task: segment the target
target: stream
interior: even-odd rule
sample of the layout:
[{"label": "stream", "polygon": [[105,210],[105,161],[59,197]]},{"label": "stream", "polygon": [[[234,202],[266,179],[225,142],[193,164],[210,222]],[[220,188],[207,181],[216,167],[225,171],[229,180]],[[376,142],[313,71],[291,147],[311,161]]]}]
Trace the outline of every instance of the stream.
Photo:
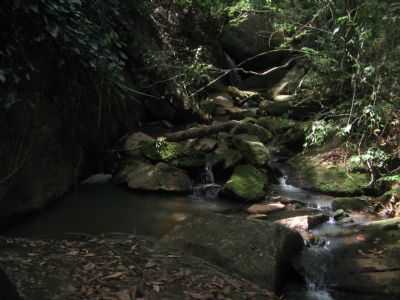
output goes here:
[{"label": "stream", "polygon": [[[198,188],[194,196],[175,196],[159,193],[143,193],[133,192],[125,188],[117,186],[111,183],[108,175],[97,175],[90,178],[56,204],[41,213],[27,218],[25,222],[9,229],[6,235],[16,237],[43,238],[61,239],[76,234],[131,233],[159,238],[168,232],[176,225],[193,214],[200,212],[206,212],[239,213],[243,207],[237,202],[218,199],[210,199],[219,187],[212,184],[212,174],[206,173],[206,178],[204,185],[211,188],[211,195],[202,193],[204,189]],[[299,268],[306,282],[290,282],[284,290],[285,299],[292,300],[337,300],[352,299],[369,300],[374,298],[362,297],[354,297],[345,293],[339,294],[330,292],[330,286],[334,280],[330,275],[330,271],[334,266],[336,253],[357,242],[355,237],[357,232],[357,225],[339,225],[332,219],[310,231],[322,242],[306,247],[298,261]],[[275,195],[299,201],[306,203],[307,208],[332,215],[331,203],[335,198],[303,190],[287,183],[287,176],[282,176],[279,184],[272,187]],[[360,224],[369,220],[364,216],[355,217],[355,223]]]}]

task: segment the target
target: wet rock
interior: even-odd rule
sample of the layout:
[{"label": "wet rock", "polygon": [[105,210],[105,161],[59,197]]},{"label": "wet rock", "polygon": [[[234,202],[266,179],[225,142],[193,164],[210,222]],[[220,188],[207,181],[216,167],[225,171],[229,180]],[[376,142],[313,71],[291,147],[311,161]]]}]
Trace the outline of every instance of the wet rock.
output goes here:
[{"label": "wet rock", "polygon": [[196,186],[194,188],[194,196],[198,198],[209,199],[211,200],[217,198],[222,188],[220,185],[211,183],[212,184],[207,184]]},{"label": "wet rock", "polygon": [[135,190],[154,191],[181,192],[188,192],[192,191],[192,182],[186,173],[182,170],[165,163],[159,163],[155,165],[137,160],[128,160],[121,171],[116,175],[114,180],[118,183],[127,183],[128,187]]},{"label": "wet rock", "polygon": [[271,159],[271,155],[269,151],[265,146],[256,136],[244,134],[241,134],[234,136],[233,141],[234,146],[238,149],[249,163],[254,164],[258,166],[264,166]]},{"label": "wet rock", "polygon": [[360,211],[368,207],[368,198],[366,197],[344,197],[342,198],[337,198],[333,201],[332,206],[333,209],[336,210],[340,209],[354,211]]},{"label": "wet rock", "polygon": [[316,215],[310,215],[300,216],[274,221],[277,223],[285,226],[291,229],[301,231],[306,231],[315,227],[329,220],[329,216],[322,214],[318,214]]},{"label": "wet rock", "polygon": [[291,260],[303,249],[303,240],[299,234],[278,224],[268,222],[254,221],[222,215],[194,216],[181,224],[161,240],[161,247],[184,249],[185,253],[200,257],[229,271],[239,274],[263,287],[275,290],[282,285],[290,274]]},{"label": "wet rock", "polygon": [[249,214],[266,214],[271,213],[277,211],[284,210],[286,206],[283,204],[279,202],[275,202],[277,203],[260,203],[254,204],[248,207],[246,210]]},{"label": "wet rock", "polygon": [[261,199],[265,197],[268,183],[267,177],[264,173],[253,166],[249,165],[240,165],[235,167],[234,171],[231,177],[224,186],[223,195],[236,198],[242,200],[250,202],[256,201]]}]

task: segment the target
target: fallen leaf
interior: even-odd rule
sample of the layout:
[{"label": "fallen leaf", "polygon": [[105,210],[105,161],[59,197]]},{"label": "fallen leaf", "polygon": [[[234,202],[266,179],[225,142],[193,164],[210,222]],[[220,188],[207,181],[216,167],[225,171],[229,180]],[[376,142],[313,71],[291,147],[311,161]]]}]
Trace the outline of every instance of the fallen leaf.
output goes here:
[{"label": "fallen leaf", "polygon": [[117,272],[106,276],[102,278],[104,280],[109,279],[113,279],[118,278],[126,274],[126,272]]}]

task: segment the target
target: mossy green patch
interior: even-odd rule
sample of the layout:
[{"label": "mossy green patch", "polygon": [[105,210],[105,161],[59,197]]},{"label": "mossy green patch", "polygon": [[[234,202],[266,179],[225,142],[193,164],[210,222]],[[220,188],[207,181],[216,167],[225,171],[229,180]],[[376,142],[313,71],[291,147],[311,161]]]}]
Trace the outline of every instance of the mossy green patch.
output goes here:
[{"label": "mossy green patch", "polygon": [[297,179],[306,184],[305,186],[320,192],[335,195],[341,195],[345,196],[358,195],[362,194],[366,187],[368,186],[370,179],[369,175],[365,173],[354,172],[350,172],[346,170],[344,165],[328,163],[324,161],[317,155],[299,155],[290,161],[290,164],[295,171]]},{"label": "mossy green patch", "polygon": [[141,149],[142,154],[147,158],[153,161],[162,161],[166,162],[171,161],[178,158],[182,155],[184,147],[181,144],[172,142],[161,141],[155,140],[157,141],[151,141],[144,143]]},{"label": "mossy green patch", "polygon": [[234,170],[233,174],[229,180],[224,187],[225,191],[234,196],[243,200],[248,201],[255,201],[260,199],[266,194],[265,189],[266,191],[267,178],[265,174],[256,168],[250,165],[238,165]]},{"label": "mossy green patch", "polygon": [[270,151],[265,146],[258,138],[257,136],[250,135],[244,134],[240,134],[235,136],[233,140],[233,144],[237,150],[239,150],[241,154],[245,157],[246,161],[252,164],[259,166],[263,166],[270,160],[271,156]]}]

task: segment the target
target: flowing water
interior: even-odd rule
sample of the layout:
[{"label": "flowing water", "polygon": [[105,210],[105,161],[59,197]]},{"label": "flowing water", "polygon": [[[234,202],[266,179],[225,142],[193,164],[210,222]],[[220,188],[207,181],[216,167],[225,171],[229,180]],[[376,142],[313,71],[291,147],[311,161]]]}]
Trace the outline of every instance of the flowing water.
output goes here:
[{"label": "flowing water", "polygon": [[[133,192],[122,187],[117,186],[109,182],[110,176],[104,175],[97,175],[88,179],[72,192],[50,208],[37,215],[28,218],[26,222],[9,230],[6,234],[12,236],[62,238],[71,234],[99,234],[115,232],[152,236],[158,239],[169,231],[176,225],[197,212],[214,212],[237,211],[242,207],[236,202],[225,201],[216,197],[221,187],[215,183],[211,165],[207,165],[204,171],[202,184],[198,185],[193,196],[173,196],[161,193],[143,193]],[[298,262],[300,271],[305,279],[305,283],[290,283],[285,290],[285,299],[292,300],[334,300],[354,299],[347,295],[339,297],[333,297],[328,288],[331,283],[330,272],[334,266],[334,251],[347,243],[352,243],[354,235],[354,227],[346,227],[337,224],[332,220],[311,231],[314,235],[320,237],[324,243],[306,248]],[[331,213],[331,205],[334,198],[329,196],[309,192],[293,186],[287,183],[287,179],[284,175],[280,180],[280,184],[274,187],[275,194],[287,198],[303,202],[310,208],[327,213]],[[356,298],[364,300],[368,298]]]},{"label": "flowing water", "polygon": [[335,279],[333,275],[340,253],[348,248],[358,244],[357,237],[361,225],[376,218],[364,214],[352,215],[354,222],[349,224],[339,224],[333,219],[332,203],[335,198],[330,196],[307,191],[291,185],[287,183],[287,176],[280,177],[280,184],[275,187],[275,194],[304,203],[309,208],[315,209],[331,216],[329,221],[311,230],[311,234],[319,240],[320,242],[315,245],[309,245],[303,251],[296,264],[297,269],[301,274],[305,281],[304,283],[293,282],[288,284],[284,292],[286,300],[292,300],[371,300],[381,299],[368,295],[358,295],[342,292],[338,292],[331,288],[335,285]]}]

